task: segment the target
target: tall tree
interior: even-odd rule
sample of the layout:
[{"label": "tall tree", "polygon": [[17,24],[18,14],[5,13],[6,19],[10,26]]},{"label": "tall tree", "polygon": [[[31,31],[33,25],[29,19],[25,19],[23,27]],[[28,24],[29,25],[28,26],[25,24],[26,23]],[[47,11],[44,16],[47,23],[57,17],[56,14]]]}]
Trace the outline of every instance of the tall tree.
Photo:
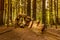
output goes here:
[{"label": "tall tree", "polygon": [[[18,15],[20,13],[20,0],[16,0],[16,15]],[[24,0],[21,1],[22,2]]]},{"label": "tall tree", "polygon": [[58,0],[56,0],[57,2],[56,6],[57,4],[57,25],[58,23]]},{"label": "tall tree", "polygon": [[28,0],[24,0],[24,4],[23,2],[24,6],[23,8],[24,10],[24,14],[28,13],[25,11],[27,11],[26,7],[27,9],[27,5],[26,1]]},{"label": "tall tree", "polygon": [[58,5],[57,7],[58,3],[57,5],[58,0],[54,0],[54,6],[55,18],[55,24],[57,29],[58,19]]},{"label": "tall tree", "polygon": [[36,0],[33,0],[33,17],[35,21],[36,19]]},{"label": "tall tree", "polygon": [[31,17],[31,0],[27,0],[27,15]]},{"label": "tall tree", "polygon": [[50,22],[52,28],[53,20],[53,7],[51,6],[53,6],[52,2],[54,1],[50,0],[48,1],[50,1],[49,4],[49,10],[50,14],[49,12],[50,16]]},{"label": "tall tree", "polygon": [[8,0],[8,13],[7,17],[8,16],[7,21],[7,25],[8,27],[11,22],[12,24],[12,2],[11,4],[12,0]]},{"label": "tall tree", "polygon": [[10,5],[9,10],[9,18],[11,25],[12,23],[12,0],[9,1],[9,7]]},{"label": "tall tree", "polygon": [[44,25],[43,29],[42,30],[43,33],[46,27],[47,29],[46,20],[46,12],[45,5],[46,7],[45,2],[47,0],[42,0],[42,22]]},{"label": "tall tree", "polygon": [[4,13],[3,18],[5,26],[8,22],[7,23],[8,17],[8,0],[4,0]]},{"label": "tall tree", "polygon": [[3,16],[4,4],[4,0],[0,0],[0,25],[4,24],[3,23]]}]

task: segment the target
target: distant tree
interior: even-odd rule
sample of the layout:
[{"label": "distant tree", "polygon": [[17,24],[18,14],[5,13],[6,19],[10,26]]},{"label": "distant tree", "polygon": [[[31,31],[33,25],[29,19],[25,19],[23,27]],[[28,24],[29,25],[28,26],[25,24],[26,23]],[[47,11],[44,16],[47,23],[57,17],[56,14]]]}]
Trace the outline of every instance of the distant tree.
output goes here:
[{"label": "distant tree", "polygon": [[42,34],[47,27],[46,22],[46,12],[45,5],[46,7],[45,2],[47,0],[42,0],[42,22],[44,25],[43,29],[42,30]]},{"label": "distant tree", "polygon": [[31,0],[27,0],[27,15],[31,17]]},{"label": "distant tree", "polygon": [[8,8],[7,19],[7,26],[9,26],[9,23],[12,23],[12,2],[11,4],[12,0],[8,0]]},{"label": "distant tree", "polygon": [[3,23],[3,16],[4,4],[4,0],[0,0],[0,25],[4,24]]},{"label": "distant tree", "polygon": [[58,3],[57,5],[57,0],[54,0],[54,6],[55,18],[55,24],[57,29],[58,19],[58,5],[57,7]]},{"label": "distant tree", "polygon": [[50,14],[49,12],[50,22],[51,27],[53,23],[53,2],[54,1],[50,0],[49,5],[49,10]]},{"label": "distant tree", "polygon": [[58,23],[58,0],[55,1],[57,1],[56,6],[57,4],[57,25]]},{"label": "distant tree", "polygon": [[35,21],[36,19],[36,0],[33,0],[33,17]]}]

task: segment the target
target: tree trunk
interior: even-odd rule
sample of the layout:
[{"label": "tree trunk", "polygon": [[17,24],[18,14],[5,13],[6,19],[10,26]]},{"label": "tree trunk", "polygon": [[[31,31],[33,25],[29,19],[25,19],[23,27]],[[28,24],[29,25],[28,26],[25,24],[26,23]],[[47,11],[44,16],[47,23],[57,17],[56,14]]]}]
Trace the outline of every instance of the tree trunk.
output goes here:
[{"label": "tree trunk", "polygon": [[57,1],[57,25],[58,23],[58,0]]},{"label": "tree trunk", "polygon": [[50,0],[49,6],[50,18],[50,24],[52,28],[53,20],[53,12],[52,14],[53,10],[52,4],[53,6],[52,1],[53,0]]},{"label": "tree trunk", "polygon": [[36,0],[33,0],[33,17],[35,21],[36,19]]},{"label": "tree trunk", "polygon": [[46,14],[45,3],[46,0],[42,0],[42,22],[44,25],[43,29],[42,30],[42,34],[47,26],[46,23]]},{"label": "tree trunk", "polygon": [[[12,23],[12,3],[11,4],[12,0],[9,0],[9,2],[8,2],[8,9],[9,11],[8,11],[8,21],[7,22],[9,21],[9,23]],[[10,21],[9,21],[10,20]]]},{"label": "tree trunk", "polygon": [[0,25],[4,24],[3,23],[3,16],[4,4],[4,0],[0,0]]},{"label": "tree trunk", "polygon": [[27,15],[31,17],[31,0],[27,0]]},{"label": "tree trunk", "polygon": [[54,0],[54,5],[55,17],[55,24],[57,29],[57,23],[58,25],[57,21],[58,22],[57,16],[58,18],[57,14],[58,16],[57,5],[57,0]]}]

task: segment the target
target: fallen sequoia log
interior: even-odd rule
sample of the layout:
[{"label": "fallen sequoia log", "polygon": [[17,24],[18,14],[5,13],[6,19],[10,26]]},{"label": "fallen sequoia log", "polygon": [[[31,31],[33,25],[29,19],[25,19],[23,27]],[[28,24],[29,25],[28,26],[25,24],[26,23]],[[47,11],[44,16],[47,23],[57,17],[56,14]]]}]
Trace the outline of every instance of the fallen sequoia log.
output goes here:
[{"label": "fallen sequoia log", "polygon": [[[39,19],[38,21],[35,21],[28,16],[26,15],[18,15],[16,18],[16,23],[15,23],[18,27],[23,28],[25,28],[25,26],[29,28],[31,28],[31,30],[37,33],[42,32],[43,28],[44,28],[44,24],[40,23]],[[23,19],[24,17],[24,21],[23,23]]]}]

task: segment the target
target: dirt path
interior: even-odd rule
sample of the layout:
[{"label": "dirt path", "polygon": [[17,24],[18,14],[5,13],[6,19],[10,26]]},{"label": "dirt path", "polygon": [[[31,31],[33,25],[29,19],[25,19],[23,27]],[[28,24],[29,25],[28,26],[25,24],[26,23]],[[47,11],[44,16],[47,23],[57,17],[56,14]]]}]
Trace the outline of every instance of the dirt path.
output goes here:
[{"label": "dirt path", "polygon": [[42,35],[41,33],[40,36],[35,34],[35,33],[28,29],[17,28],[15,29],[14,29],[11,31],[5,33],[1,35],[0,36],[0,40],[57,40],[55,37],[51,37],[54,35],[50,36],[49,37],[50,34],[47,35],[47,33]]}]

